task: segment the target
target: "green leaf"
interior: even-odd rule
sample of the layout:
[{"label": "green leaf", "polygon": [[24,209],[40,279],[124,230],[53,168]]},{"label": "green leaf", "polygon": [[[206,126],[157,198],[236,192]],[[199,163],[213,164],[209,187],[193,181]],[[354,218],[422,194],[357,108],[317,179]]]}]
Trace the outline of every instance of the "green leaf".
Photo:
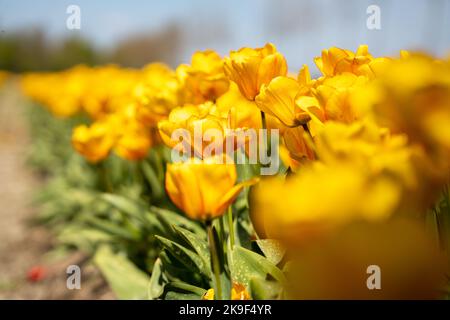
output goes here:
[{"label": "green leaf", "polygon": [[148,293],[149,299],[156,299],[160,297],[164,292],[164,288],[168,281],[163,271],[163,268],[162,263],[160,258],[158,258],[155,262],[155,263],[153,267],[149,285],[148,289]]},{"label": "green leaf", "polygon": [[178,234],[191,246],[204,262],[209,269],[211,264],[210,258],[210,254],[208,244],[206,240],[200,237],[196,234],[188,230],[178,226],[172,226]]},{"label": "green leaf", "polygon": [[279,241],[272,239],[263,239],[261,240],[256,240],[256,242],[266,258],[272,263],[276,265],[281,262],[286,251],[286,250]]},{"label": "green leaf", "polygon": [[183,264],[190,270],[197,273],[200,273],[208,277],[209,277],[210,269],[206,266],[204,262],[199,255],[189,249],[184,247],[179,244],[168,239],[160,236],[155,236],[157,240],[161,243],[163,247],[167,249],[177,260]]},{"label": "green leaf", "polygon": [[183,216],[178,213],[165,209],[160,208],[152,206],[150,209],[151,212],[154,212],[162,224],[166,226],[166,232],[170,234],[173,230],[172,231],[172,226],[178,226],[187,229],[196,234],[200,237],[206,239],[206,234],[205,230],[201,226],[201,225],[196,222],[189,219]]},{"label": "green leaf", "polygon": [[144,219],[143,218],[143,212],[145,212],[145,208],[140,204],[136,201],[131,200],[125,197],[115,194],[108,193],[104,193],[99,197],[103,200],[112,205],[121,211],[140,220]]},{"label": "green leaf", "polygon": [[202,297],[192,293],[186,293],[170,291],[166,293],[165,300],[200,300],[201,298]]},{"label": "green leaf", "polygon": [[286,282],[285,281],[284,273],[266,258],[256,253],[241,247],[235,246],[232,253],[232,266],[231,274],[233,280],[246,286],[249,286],[251,278],[257,278],[266,279],[267,275],[271,275],[276,280],[282,283]]},{"label": "green leaf", "polygon": [[94,262],[99,268],[113,291],[119,299],[142,299],[146,297],[148,284],[150,280],[147,274],[138,269],[134,264],[125,257],[119,254],[113,253],[110,247],[104,246],[98,249],[94,257]]},{"label": "green leaf", "polygon": [[197,300],[201,299],[207,290],[202,288],[191,285],[181,281],[174,281],[167,284],[167,292],[165,296],[165,300]]},{"label": "green leaf", "polygon": [[130,229],[112,222],[92,216],[88,216],[83,219],[92,226],[98,229],[117,237],[129,240],[135,240],[139,239],[140,235]]},{"label": "green leaf", "polygon": [[146,161],[142,161],[141,166],[142,172],[150,185],[153,197],[156,199],[161,199],[164,195],[164,190],[160,181],[159,180],[155,171],[150,164]]},{"label": "green leaf", "polygon": [[273,300],[279,298],[280,294],[281,294],[282,286],[278,283],[274,281],[270,281],[259,278],[252,278],[250,281],[250,287],[251,295],[253,300]]},{"label": "green leaf", "polygon": [[60,231],[58,235],[58,242],[62,244],[74,246],[81,250],[89,252],[94,250],[96,246],[102,243],[109,242],[114,238],[111,235],[103,231],[91,228],[84,227],[73,225],[69,225]]}]

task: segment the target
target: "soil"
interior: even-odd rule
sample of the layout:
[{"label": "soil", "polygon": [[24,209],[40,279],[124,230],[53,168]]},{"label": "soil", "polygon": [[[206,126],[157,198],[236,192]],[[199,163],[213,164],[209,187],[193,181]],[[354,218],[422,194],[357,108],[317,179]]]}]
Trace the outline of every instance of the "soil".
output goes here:
[{"label": "soil", "polygon": [[[16,80],[13,79],[0,89],[0,299],[114,299],[114,296],[96,268],[90,264],[88,258],[80,253],[75,253],[59,258],[50,258],[48,253],[54,246],[54,240],[49,230],[42,226],[37,226],[30,222],[37,209],[30,207],[30,201],[34,191],[44,183],[25,165],[25,156],[30,140],[27,134],[27,124],[24,115],[25,98],[21,94]],[[81,289],[69,290],[66,285],[67,278],[66,269],[71,264],[81,265]]]}]

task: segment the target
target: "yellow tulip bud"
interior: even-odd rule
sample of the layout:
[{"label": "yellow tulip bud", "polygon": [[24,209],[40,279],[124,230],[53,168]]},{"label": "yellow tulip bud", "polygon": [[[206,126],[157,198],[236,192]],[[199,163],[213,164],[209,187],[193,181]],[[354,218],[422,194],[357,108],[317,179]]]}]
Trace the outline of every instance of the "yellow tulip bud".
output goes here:
[{"label": "yellow tulip bud", "polygon": [[245,185],[255,182],[253,181],[246,183],[235,184],[237,178],[235,165],[232,163],[226,163],[228,159],[213,157],[204,160],[194,159],[194,158],[182,163],[168,164],[166,175],[166,191],[170,198],[177,207],[184,211],[186,215],[193,219],[202,220],[208,220],[222,215],[228,206],[233,202]]}]

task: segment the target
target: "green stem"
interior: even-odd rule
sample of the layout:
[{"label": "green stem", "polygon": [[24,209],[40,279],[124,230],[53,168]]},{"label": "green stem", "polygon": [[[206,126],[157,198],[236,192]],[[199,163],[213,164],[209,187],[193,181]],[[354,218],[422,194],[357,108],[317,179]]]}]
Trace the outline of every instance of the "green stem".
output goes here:
[{"label": "green stem", "polygon": [[437,233],[438,237],[439,247],[443,250],[445,250],[445,244],[444,231],[444,227],[441,215],[440,214],[437,210],[433,210],[435,217]]},{"label": "green stem", "polygon": [[228,214],[227,212],[228,222],[229,231],[230,241],[230,245],[232,249],[234,247],[235,239],[234,229],[233,218],[232,206],[230,205],[228,208]]},{"label": "green stem", "polygon": [[217,300],[222,300],[222,287],[220,277],[220,265],[219,256],[217,250],[217,244],[215,240],[214,233],[211,221],[207,221],[207,228],[209,244],[211,258],[211,262],[214,275],[215,283],[215,296],[219,299]]},{"label": "green stem", "polygon": [[105,161],[100,161],[102,162],[98,163],[97,167],[99,171],[100,176],[101,186],[104,192],[112,193],[113,191],[112,185],[108,175],[108,170],[107,170]]},{"label": "green stem", "polygon": [[[267,132],[265,144],[266,146],[266,151],[265,149],[266,155],[269,154],[270,154],[271,148],[271,140],[269,136],[269,132]],[[261,113],[262,129],[264,130],[268,130],[267,127],[267,123],[265,114],[262,110]]]}]

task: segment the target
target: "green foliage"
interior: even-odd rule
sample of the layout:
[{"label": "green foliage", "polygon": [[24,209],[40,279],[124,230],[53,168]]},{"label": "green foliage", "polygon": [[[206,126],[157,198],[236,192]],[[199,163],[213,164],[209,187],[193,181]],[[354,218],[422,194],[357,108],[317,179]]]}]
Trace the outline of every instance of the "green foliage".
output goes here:
[{"label": "green foliage", "polygon": [[114,292],[119,299],[142,299],[146,297],[147,293],[147,287],[150,280],[147,274],[138,269],[134,264],[123,255],[112,252],[110,248],[105,246],[98,249],[94,257],[94,262],[99,268]]}]

